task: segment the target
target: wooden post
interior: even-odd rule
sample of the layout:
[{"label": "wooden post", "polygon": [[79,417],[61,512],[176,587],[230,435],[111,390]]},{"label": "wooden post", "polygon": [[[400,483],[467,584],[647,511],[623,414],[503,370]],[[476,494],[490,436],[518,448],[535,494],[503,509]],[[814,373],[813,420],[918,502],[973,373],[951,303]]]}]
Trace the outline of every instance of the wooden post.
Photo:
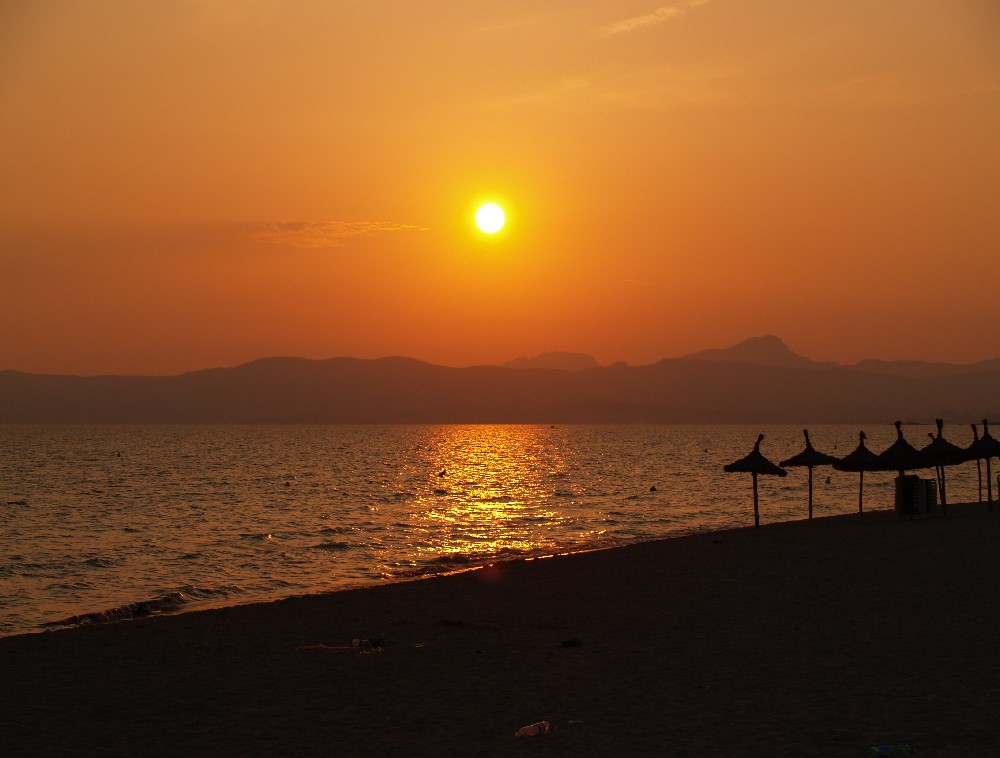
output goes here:
[{"label": "wooden post", "polygon": [[864,472],[863,470],[859,472],[859,515],[863,513],[863,490]]},{"label": "wooden post", "polygon": [[813,466],[808,466],[808,489],[809,493],[808,514],[809,521],[813,519]]},{"label": "wooden post", "polygon": [[943,515],[947,518],[947,505],[946,486],[944,466],[938,466],[937,469],[940,491],[941,491],[941,499]]},{"label": "wooden post", "polygon": [[[992,488],[991,460],[988,456],[986,460],[987,480],[988,508],[991,513],[993,509]],[[997,487],[1000,487],[999,483]]]},{"label": "wooden post", "polygon": [[753,486],[754,516],[755,528],[759,528],[760,522],[759,518],[758,497],[758,491],[757,472],[752,472]]}]

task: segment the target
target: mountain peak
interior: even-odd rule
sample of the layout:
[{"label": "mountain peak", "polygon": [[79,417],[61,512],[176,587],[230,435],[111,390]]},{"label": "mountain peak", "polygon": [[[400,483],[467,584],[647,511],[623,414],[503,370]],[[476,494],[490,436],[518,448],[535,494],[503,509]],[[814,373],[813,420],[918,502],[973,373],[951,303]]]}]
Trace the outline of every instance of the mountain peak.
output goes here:
[{"label": "mountain peak", "polygon": [[690,354],[682,357],[683,360],[689,360],[711,362],[735,362],[774,367],[811,369],[835,367],[833,362],[817,362],[795,353],[779,338],[771,334],[747,339],[731,347],[723,349],[711,349]]}]

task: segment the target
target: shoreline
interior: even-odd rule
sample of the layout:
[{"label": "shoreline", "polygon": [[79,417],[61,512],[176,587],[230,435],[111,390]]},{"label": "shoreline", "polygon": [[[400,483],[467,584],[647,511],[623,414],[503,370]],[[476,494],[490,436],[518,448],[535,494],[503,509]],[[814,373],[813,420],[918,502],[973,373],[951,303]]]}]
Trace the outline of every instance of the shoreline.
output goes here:
[{"label": "shoreline", "polygon": [[[248,605],[267,604],[300,597],[322,596],[346,591],[361,590],[454,575],[489,568],[495,564],[528,562],[562,556],[614,550],[648,542],[659,542],[712,533],[753,527],[725,527],[719,530],[708,527],[689,527],[670,534],[649,538],[639,538],[607,544],[595,544],[573,547],[549,547],[519,554],[499,555],[495,554],[455,561],[452,568],[431,567],[417,568],[390,576],[384,576],[379,580],[352,580],[342,585],[314,591],[287,595],[251,595],[242,599],[237,595],[235,599],[196,599],[177,602],[177,595],[207,593],[204,589],[196,587],[182,587],[167,594],[94,611],[83,611],[60,620],[40,623],[26,630],[0,635],[0,639],[20,636],[73,630],[93,626],[103,626],[162,617],[224,609]],[[847,514],[835,514],[816,518],[836,518]]]},{"label": "shoreline", "polygon": [[[384,755],[397,750],[415,754],[509,755],[537,749],[551,755],[860,755],[870,745],[909,743],[922,755],[1000,754],[1000,732],[989,715],[1000,702],[994,636],[1000,625],[1000,594],[991,582],[1000,521],[981,504],[949,505],[949,516],[903,522],[887,510],[700,533],[546,558],[520,559],[454,573],[361,588],[0,638],[2,755],[121,754],[177,755],[282,754]],[[358,637],[385,637],[383,653],[300,651],[299,646],[349,646]],[[553,724],[553,732],[528,741],[512,739],[514,729],[544,719]]]},{"label": "shoreline", "polygon": [[[539,548],[534,553],[514,555],[507,557],[494,555],[460,561],[452,568],[426,568],[407,571],[376,581],[357,581],[326,589],[287,595],[251,596],[241,600],[196,599],[177,602],[175,595],[200,592],[199,588],[181,588],[166,595],[130,602],[96,611],[85,611],[59,621],[44,622],[30,629],[9,634],[0,634],[0,639],[25,635],[67,631],[93,626],[110,625],[183,614],[225,609],[248,605],[263,605],[303,597],[314,597],[449,576],[491,568],[497,564],[528,562],[572,555],[621,549],[640,544],[660,542],[720,532],[753,529],[752,525],[717,529],[692,527],[667,535],[650,538],[637,538],[612,544],[562,548]],[[817,521],[823,519],[849,517],[856,514],[834,514],[815,517]],[[793,519],[786,521],[771,521],[769,525],[792,523],[808,519]],[[874,509],[865,513],[877,513],[885,509]]]}]

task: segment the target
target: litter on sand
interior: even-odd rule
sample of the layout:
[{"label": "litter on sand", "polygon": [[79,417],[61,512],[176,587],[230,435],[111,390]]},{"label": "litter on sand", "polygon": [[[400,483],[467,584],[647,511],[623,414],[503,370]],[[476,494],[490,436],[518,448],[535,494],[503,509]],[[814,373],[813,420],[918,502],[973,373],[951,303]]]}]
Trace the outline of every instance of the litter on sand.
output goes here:
[{"label": "litter on sand", "polygon": [[544,720],[523,727],[517,730],[514,734],[515,738],[532,737],[548,733],[550,730],[550,726],[549,722]]},{"label": "litter on sand", "polygon": [[354,638],[351,645],[337,646],[331,646],[321,643],[314,645],[300,645],[296,647],[296,651],[306,651],[329,652],[344,653],[348,652],[355,653],[376,653],[383,652],[385,644],[384,638]]},{"label": "litter on sand", "polygon": [[916,756],[916,751],[908,745],[887,745],[869,748],[867,755],[871,758],[911,758]]}]

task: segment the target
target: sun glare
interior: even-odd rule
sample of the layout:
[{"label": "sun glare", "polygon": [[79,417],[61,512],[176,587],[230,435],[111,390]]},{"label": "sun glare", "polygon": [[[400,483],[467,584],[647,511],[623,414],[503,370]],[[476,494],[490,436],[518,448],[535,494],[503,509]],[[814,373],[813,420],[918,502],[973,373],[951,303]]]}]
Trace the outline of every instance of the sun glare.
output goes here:
[{"label": "sun glare", "polygon": [[504,210],[500,206],[495,203],[488,203],[479,207],[475,217],[477,227],[483,232],[487,234],[494,234],[498,232],[503,228],[506,219]]}]

